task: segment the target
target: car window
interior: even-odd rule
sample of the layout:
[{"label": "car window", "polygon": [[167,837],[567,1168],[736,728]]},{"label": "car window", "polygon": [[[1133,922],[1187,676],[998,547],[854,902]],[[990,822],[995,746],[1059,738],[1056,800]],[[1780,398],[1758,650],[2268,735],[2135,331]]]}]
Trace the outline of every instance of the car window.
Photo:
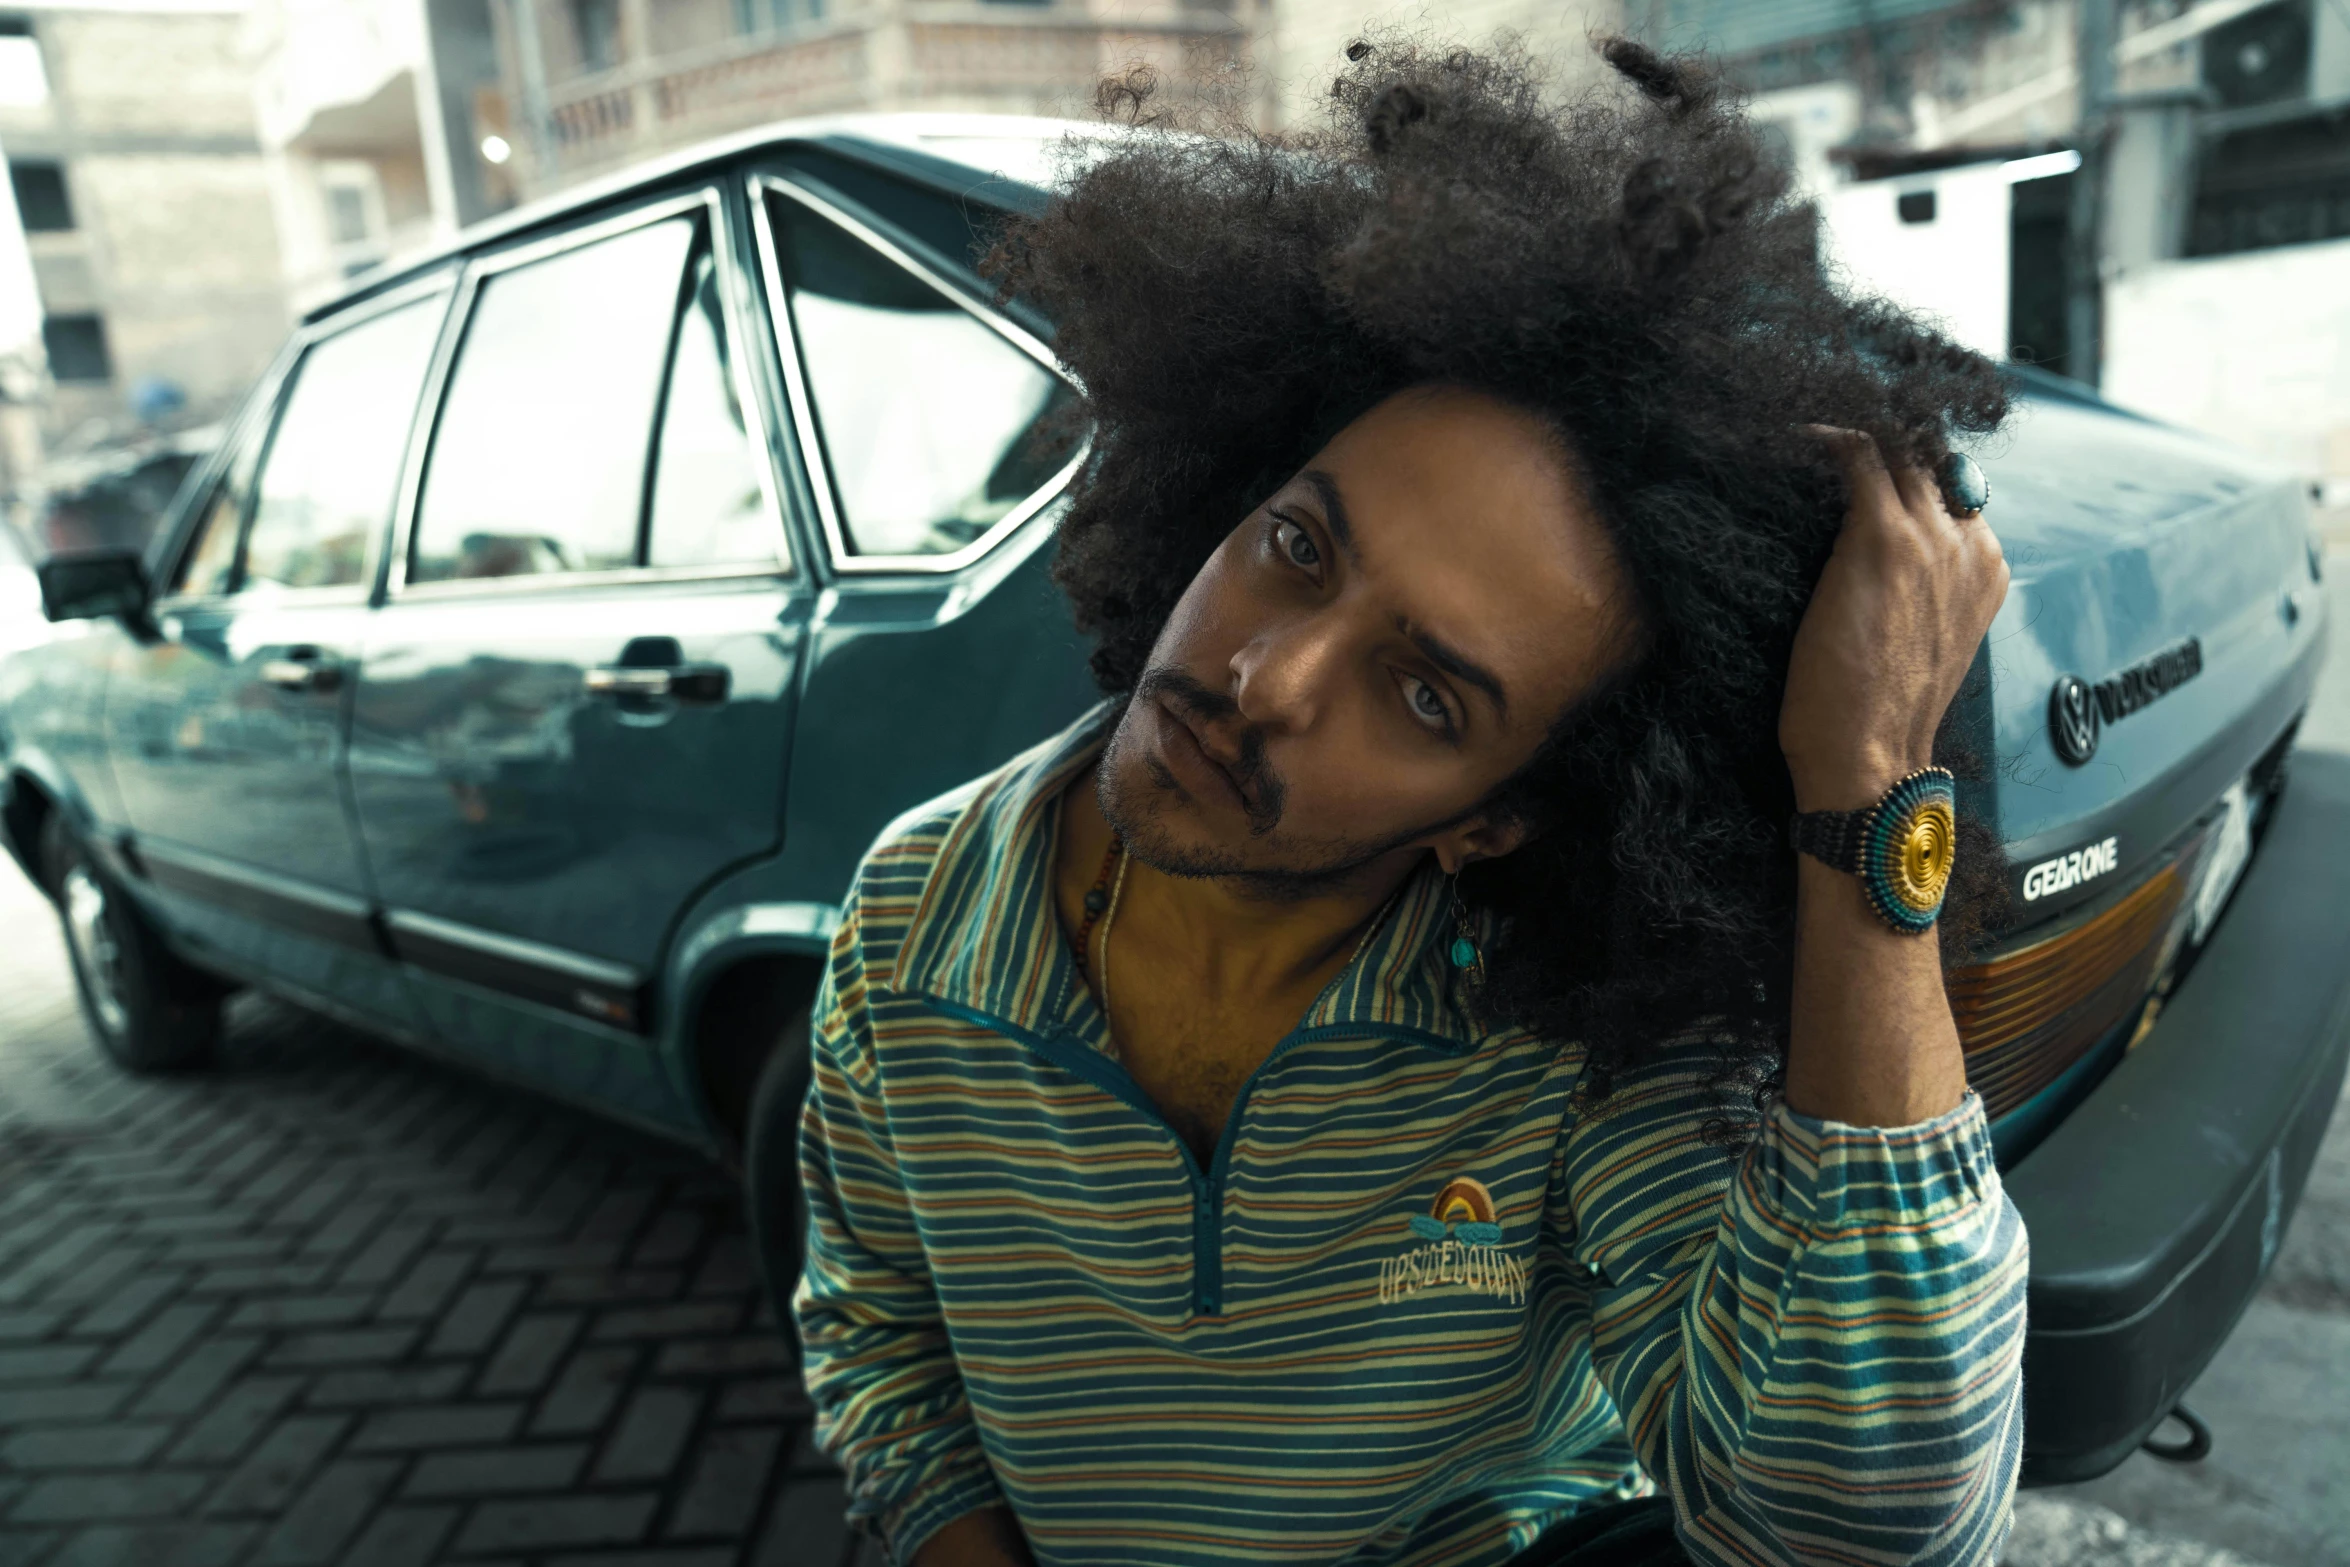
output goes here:
[{"label": "car window", "polygon": [[759,469],[766,459],[754,435],[755,426],[740,398],[718,288],[717,267],[706,242],[696,249],[676,329],[653,472],[649,565],[672,567],[779,562],[784,553],[780,525],[765,501]]},{"label": "car window", "polygon": [[1007,212],[993,197],[1017,201],[1025,194],[998,180],[981,180],[969,169],[942,162],[934,165],[953,185],[955,194],[915,183],[824,146],[802,143],[782,148],[777,159],[794,172],[807,174],[930,248],[936,259],[978,282],[977,262],[1000,239]]},{"label": "car window", "polygon": [[1068,384],[930,284],[791,198],[770,193],[768,205],[804,374],[849,549],[860,555],[915,556],[952,552],[974,541],[1063,468],[1083,438]]},{"label": "car window", "polygon": [[254,433],[231,458],[227,472],[214,484],[173,581],[173,591],[200,597],[224,594],[233,589],[237,554],[260,446],[260,436]]},{"label": "car window", "polygon": [[232,585],[243,507],[248,488],[231,478],[216,486],[206,504],[206,509],[174,585],[177,591],[196,596],[210,596],[228,592]]},{"label": "car window", "polygon": [[421,496],[408,581],[424,582],[605,570],[637,564],[647,457],[683,272],[699,223],[682,215],[491,275],[481,283],[439,418]]},{"label": "car window", "polygon": [[388,520],[418,396],[446,303],[437,294],[382,313],[314,344],[300,360],[264,459],[238,583],[242,588],[339,586],[360,582],[371,543]]}]

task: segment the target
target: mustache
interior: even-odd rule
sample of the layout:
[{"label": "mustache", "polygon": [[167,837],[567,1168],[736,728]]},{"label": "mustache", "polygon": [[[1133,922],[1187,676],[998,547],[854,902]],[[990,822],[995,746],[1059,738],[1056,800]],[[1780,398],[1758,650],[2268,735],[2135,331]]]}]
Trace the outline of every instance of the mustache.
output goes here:
[{"label": "mustache", "polygon": [[1283,815],[1287,788],[1266,755],[1266,742],[1261,728],[1246,721],[1233,697],[1210,688],[1178,667],[1160,666],[1147,670],[1137,685],[1137,697],[1162,703],[1187,719],[1200,721],[1201,725],[1236,720],[1240,723],[1237,758],[1225,766],[1239,788],[1252,835],[1261,836],[1275,830]]}]

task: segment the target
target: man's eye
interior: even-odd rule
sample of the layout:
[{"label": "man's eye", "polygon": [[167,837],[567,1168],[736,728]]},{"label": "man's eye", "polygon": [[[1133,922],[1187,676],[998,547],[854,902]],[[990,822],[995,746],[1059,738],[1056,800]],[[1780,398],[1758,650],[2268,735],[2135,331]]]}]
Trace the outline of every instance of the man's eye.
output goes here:
[{"label": "man's eye", "polygon": [[1413,678],[1409,683],[1407,698],[1416,716],[1435,727],[1449,729],[1451,725],[1451,713],[1441,694],[1431,684]]},{"label": "man's eye", "polygon": [[1310,535],[1296,523],[1283,519],[1277,524],[1275,544],[1291,563],[1308,570],[1318,567],[1320,560],[1319,552]]}]

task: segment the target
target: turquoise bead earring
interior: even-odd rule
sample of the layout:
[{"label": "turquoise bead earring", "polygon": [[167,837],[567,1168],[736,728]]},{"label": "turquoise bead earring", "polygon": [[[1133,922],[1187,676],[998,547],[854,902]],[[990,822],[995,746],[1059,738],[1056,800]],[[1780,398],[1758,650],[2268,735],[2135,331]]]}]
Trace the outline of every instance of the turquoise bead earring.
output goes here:
[{"label": "turquoise bead earring", "polygon": [[1452,879],[1452,905],[1456,926],[1456,934],[1450,946],[1450,959],[1453,967],[1468,973],[1472,980],[1482,982],[1481,954],[1466,907],[1460,897],[1457,872]]}]

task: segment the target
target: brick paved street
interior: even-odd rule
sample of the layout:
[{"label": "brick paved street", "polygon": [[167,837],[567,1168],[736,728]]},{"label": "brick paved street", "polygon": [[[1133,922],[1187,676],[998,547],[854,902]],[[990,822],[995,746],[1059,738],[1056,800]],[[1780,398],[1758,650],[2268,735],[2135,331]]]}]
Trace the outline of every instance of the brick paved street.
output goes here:
[{"label": "brick paved street", "polygon": [[83,1034],[54,917],[12,864],[0,858],[0,1567],[418,1566],[429,1562],[830,1567],[847,1559],[838,1482],[808,1447],[805,1404],[759,1293],[731,1183],[706,1163],[657,1142],[446,1069],[265,999],[239,998],[222,1067],[190,1078],[135,1081],[109,1068]]}]

